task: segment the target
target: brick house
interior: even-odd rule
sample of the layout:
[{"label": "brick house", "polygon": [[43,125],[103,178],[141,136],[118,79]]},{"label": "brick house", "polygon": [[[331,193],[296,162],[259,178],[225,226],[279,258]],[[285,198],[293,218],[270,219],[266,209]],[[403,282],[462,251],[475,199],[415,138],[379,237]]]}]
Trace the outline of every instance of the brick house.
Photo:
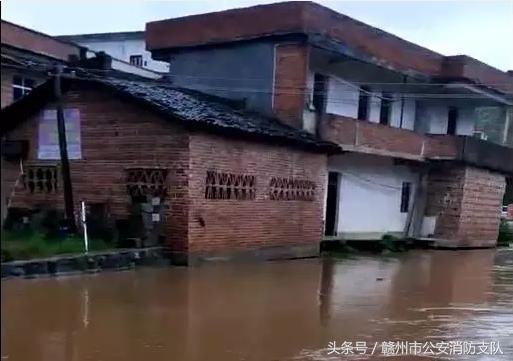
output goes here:
[{"label": "brick house", "polygon": [[[100,63],[97,59],[101,59],[105,56],[95,52],[83,46],[64,40],[3,20],[1,24],[1,107],[3,108],[26,95],[35,87],[48,79],[48,73],[55,70],[55,65],[68,66],[79,66],[85,62],[94,63]],[[118,59],[109,57],[109,67],[124,72],[133,74],[152,79],[160,78],[161,74],[145,69],[140,68]],[[6,214],[7,195],[3,187],[1,193],[1,217],[2,225]]]},{"label": "brick house", "polygon": [[[284,125],[274,118],[260,115],[239,108],[231,102],[195,91],[172,87],[167,83],[150,81],[116,73],[114,77],[106,77],[104,73],[101,77],[84,74],[63,78],[64,106],[75,206],[78,211],[78,202],[84,200],[97,211],[106,212],[122,229],[145,217],[144,212],[152,212],[149,229],[162,235],[176,262],[192,264],[211,256],[229,257],[233,255],[268,258],[285,256],[296,257],[317,255],[321,236],[327,153],[339,150],[338,146],[318,139],[307,132]],[[52,205],[63,208],[62,183],[60,179],[58,146],[56,142],[56,118],[52,96],[53,80],[48,80],[25,97],[2,110],[2,135],[8,144],[28,144],[27,151],[5,155],[3,188],[10,192],[10,209],[32,209]],[[146,211],[149,196],[151,205],[159,204],[159,210]]]},{"label": "brick house", "polygon": [[[280,118],[284,123],[340,145],[345,152],[328,157],[328,180],[324,219],[326,237],[342,239],[380,239],[385,233],[435,239],[439,245],[466,247],[493,246],[496,242],[505,177],[513,175],[513,129],[511,114],[513,83],[510,75],[465,55],[444,56],[314,3],[293,1],[150,22],[146,26],[146,43],[154,58],[171,63],[169,78],[175,85],[195,89],[244,102],[249,109]],[[477,123],[482,108],[495,108],[500,117],[493,127],[498,143],[486,141]]]}]

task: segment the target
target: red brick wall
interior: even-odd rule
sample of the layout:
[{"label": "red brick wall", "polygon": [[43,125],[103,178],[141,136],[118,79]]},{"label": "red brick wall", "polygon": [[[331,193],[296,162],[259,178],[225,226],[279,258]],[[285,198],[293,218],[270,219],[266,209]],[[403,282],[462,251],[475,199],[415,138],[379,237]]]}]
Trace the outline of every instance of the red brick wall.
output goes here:
[{"label": "red brick wall", "polygon": [[327,114],[322,117],[320,124],[320,134],[322,138],[339,144],[343,146],[345,145],[357,148],[364,148],[369,152],[375,151],[377,153],[383,152],[394,153],[408,157],[422,157],[423,144],[426,136],[407,130],[383,125],[366,121],[362,121],[352,118],[330,114]]},{"label": "red brick wall", "polygon": [[453,164],[432,169],[429,175],[426,215],[431,216],[437,216],[437,220],[435,232],[435,237],[448,241],[448,245],[455,246],[494,246],[497,240],[502,200],[505,189],[505,179],[503,175],[472,167],[457,166]]},{"label": "red brick wall", "polygon": [[80,49],[78,46],[63,42],[45,34],[40,33],[8,22],[2,21],[1,24],[1,43],[31,51],[37,53],[46,55],[61,60],[68,60],[69,55],[74,55],[78,56],[80,53]]},{"label": "red brick wall", "polygon": [[306,45],[296,44],[280,44],[275,46],[275,71],[273,101],[273,110],[277,117],[285,123],[299,129],[302,129],[302,120],[305,103],[305,95],[309,57],[309,50]]},{"label": "red brick wall", "polygon": [[[189,222],[190,226],[189,249],[193,252],[221,251],[254,249],[270,246],[294,246],[298,245],[317,246],[321,238],[322,228],[322,218],[327,161],[326,156],[309,153],[284,147],[230,140],[215,136],[198,134],[191,136],[190,152],[191,156],[190,193],[190,205]],[[208,170],[256,176],[256,200],[217,200],[205,199],[205,177]],[[314,181],[316,185],[315,201],[282,201],[269,199],[269,183],[272,176],[279,177],[294,177]]]},{"label": "red brick wall", "polygon": [[369,122],[362,121],[356,123],[358,135],[357,140],[357,146],[371,147],[377,149],[397,153],[402,153],[421,156],[422,152],[422,146],[424,139],[423,135],[407,130],[402,129]]},{"label": "red brick wall", "polygon": [[505,179],[504,175],[477,168],[467,167],[461,210],[459,237],[462,242],[473,245],[495,245],[497,240],[502,203],[505,191]]},{"label": "red brick wall", "polygon": [[458,138],[450,135],[426,135],[425,138],[423,154],[426,158],[435,159],[455,159],[458,155]]},{"label": "red brick wall", "polygon": [[[130,167],[162,167],[171,170],[168,177],[170,194],[166,202],[168,206],[165,222],[167,229],[169,243],[174,245],[183,243],[187,238],[187,210],[188,152],[189,135],[177,125],[171,124],[157,116],[103,91],[93,90],[82,90],[67,93],[65,107],[76,108],[80,111],[82,148],[82,160],[71,160],[71,169],[75,206],[78,211],[79,201],[107,203],[114,218],[126,218],[129,212],[130,199],[127,193],[125,168]],[[36,164],[56,164],[55,161],[37,161],[38,129],[36,115],[9,134],[9,139],[30,139],[30,153],[25,165]],[[59,208],[63,208],[62,193],[56,196],[30,195],[20,187],[16,190],[12,206],[33,208],[39,203],[57,203]],[[12,187],[19,175],[19,163],[4,161],[2,189],[8,194],[12,194]]]},{"label": "red brick wall", "polygon": [[332,114],[324,114],[319,124],[319,132],[322,139],[343,145],[346,144],[354,145],[356,142],[356,119]]}]

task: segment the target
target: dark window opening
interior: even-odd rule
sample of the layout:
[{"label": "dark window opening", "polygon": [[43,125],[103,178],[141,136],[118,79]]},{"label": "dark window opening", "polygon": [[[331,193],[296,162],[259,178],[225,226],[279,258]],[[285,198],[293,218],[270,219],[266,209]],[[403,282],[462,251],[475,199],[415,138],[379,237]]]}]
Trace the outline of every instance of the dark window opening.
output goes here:
[{"label": "dark window opening", "polygon": [[308,180],[292,178],[284,178],[272,177],[269,184],[269,196],[270,200],[285,201],[295,200],[304,201],[313,201],[315,198],[315,190],[316,186],[314,182]]},{"label": "dark window opening", "polygon": [[330,172],[328,177],[327,200],[326,206],[325,229],[325,235],[330,236],[336,235],[336,223],[338,204],[339,174],[334,172]]},{"label": "dark window opening", "polygon": [[316,73],[314,76],[314,80],[313,95],[312,102],[314,106],[316,112],[322,113],[325,112],[326,103],[327,83],[327,77],[321,74]]},{"label": "dark window opening", "polygon": [[388,93],[383,93],[382,96],[380,110],[380,124],[385,125],[390,125],[390,121],[392,104],[392,99],[390,94]]},{"label": "dark window opening", "polygon": [[142,55],[131,55],[129,59],[130,64],[134,65],[135,66],[142,67],[143,63],[143,59]]},{"label": "dark window opening", "polygon": [[256,176],[252,175],[248,175],[225,173],[221,173],[213,171],[207,171],[205,183],[205,199],[224,199],[247,200],[254,200],[256,196]]},{"label": "dark window opening", "polygon": [[402,185],[401,198],[401,202],[400,209],[401,213],[406,213],[409,211],[409,207],[411,192],[411,183],[409,182],[403,182]]},{"label": "dark window opening", "polygon": [[166,198],[168,191],[168,175],[169,171],[167,169],[159,168],[130,168],[126,170],[126,185],[128,193],[134,201],[145,201],[148,195],[155,197]]},{"label": "dark window opening", "polygon": [[21,76],[15,75],[12,80],[13,100],[15,101],[28,94],[34,88],[35,82],[33,79],[27,78]]},{"label": "dark window opening", "polygon": [[37,193],[57,193],[58,179],[58,174],[56,166],[27,166],[25,170],[24,177],[24,187],[28,192],[32,194]]},{"label": "dark window opening", "polygon": [[368,120],[368,112],[370,96],[369,94],[370,90],[368,87],[362,86],[360,89],[358,107],[358,119],[361,120]]},{"label": "dark window opening", "polygon": [[447,134],[451,135],[455,135],[456,133],[457,124],[458,116],[458,109],[454,107],[450,107],[452,108],[449,108],[448,117]]}]

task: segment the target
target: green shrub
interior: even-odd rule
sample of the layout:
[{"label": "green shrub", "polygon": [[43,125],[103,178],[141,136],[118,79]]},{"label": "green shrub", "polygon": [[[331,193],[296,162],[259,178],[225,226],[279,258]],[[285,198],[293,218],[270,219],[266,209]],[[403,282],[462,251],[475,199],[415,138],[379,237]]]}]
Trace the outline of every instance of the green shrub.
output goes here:
[{"label": "green shrub", "polygon": [[[48,236],[40,232],[34,231],[2,231],[1,254],[1,261],[4,262],[15,260],[50,257],[56,255],[65,254],[84,253],[83,239],[78,234],[61,239]],[[108,249],[113,247],[102,240],[94,239],[89,241],[89,251],[96,251]]]},{"label": "green shrub", "polygon": [[401,239],[392,235],[386,234],[382,237],[382,238],[379,243],[380,248],[381,247],[382,251],[389,252],[401,252],[405,251],[405,249],[404,245],[400,242],[399,242]]},{"label": "green shrub", "polygon": [[499,229],[498,242],[497,242],[499,246],[508,246],[509,244],[513,244],[513,226],[505,220],[501,220],[500,226]]}]

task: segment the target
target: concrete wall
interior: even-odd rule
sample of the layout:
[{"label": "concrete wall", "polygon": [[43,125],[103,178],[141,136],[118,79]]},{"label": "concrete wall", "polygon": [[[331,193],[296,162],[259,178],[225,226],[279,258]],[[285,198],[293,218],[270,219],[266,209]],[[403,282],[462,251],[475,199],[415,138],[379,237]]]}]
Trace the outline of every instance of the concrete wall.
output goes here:
[{"label": "concrete wall", "polygon": [[[418,106],[415,126],[417,130],[424,133],[437,134],[447,134],[448,117],[449,107],[452,105],[447,102],[433,101],[424,100],[417,102]],[[465,106],[457,106],[459,114],[457,123],[456,134],[461,135],[472,135],[474,130],[475,115],[474,112],[475,108],[469,104]]]},{"label": "concrete wall", "polygon": [[343,80],[334,76],[330,76],[328,83],[328,88],[326,112],[349,117],[356,118],[358,114],[358,106],[359,94],[358,85]]},{"label": "concrete wall", "polygon": [[400,211],[402,182],[412,182],[410,206],[412,206],[416,187],[418,180],[418,175],[407,167],[394,165],[391,158],[352,153],[350,154],[339,155],[328,157],[328,170],[340,173],[337,233],[350,236],[361,234],[368,234],[373,237],[380,238],[382,234],[389,232],[400,232],[404,230],[407,214]]},{"label": "concrete wall", "polygon": [[[335,76],[329,76],[326,111],[325,112],[357,119],[358,111],[359,91],[357,83],[347,81]],[[415,121],[416,106],[415,99],[404,99],[404,107],[402,107],[402,100],[398,94],[390,93],[393,98],[392,107],[390,118],[390,126],[413,130]],[[382,91],[374,90],[369,102],[369,121],[379,124]],[[401,124],[401,107],[402,108],[402,127]]]},{"label": "concrete wall", "polygon": [[170,73],[176,85],[195,89],[231,99],[240,100],[246,99],[246,103],[250,108],[271,115],[272,111],[273,73],[274,63],[274,45],[269,42],[239,44],[235,46],[222,46],[206,49],[189,49],[170,55]]},{"label": "concrete wall", "polygon": [[133,55],[143,55],[143,67],[156,71],[167,73],[169,70],[169,64],[165,62],[153,60],[150,52],[145,50],[145,42],[143,38],[138,40],[134,39],[135,40],[123,40],[101,41],[91,41],[83,40],[76,42],[79,44],[95,51],[103,51],[115,58],[129,62],[130,56]]}]

